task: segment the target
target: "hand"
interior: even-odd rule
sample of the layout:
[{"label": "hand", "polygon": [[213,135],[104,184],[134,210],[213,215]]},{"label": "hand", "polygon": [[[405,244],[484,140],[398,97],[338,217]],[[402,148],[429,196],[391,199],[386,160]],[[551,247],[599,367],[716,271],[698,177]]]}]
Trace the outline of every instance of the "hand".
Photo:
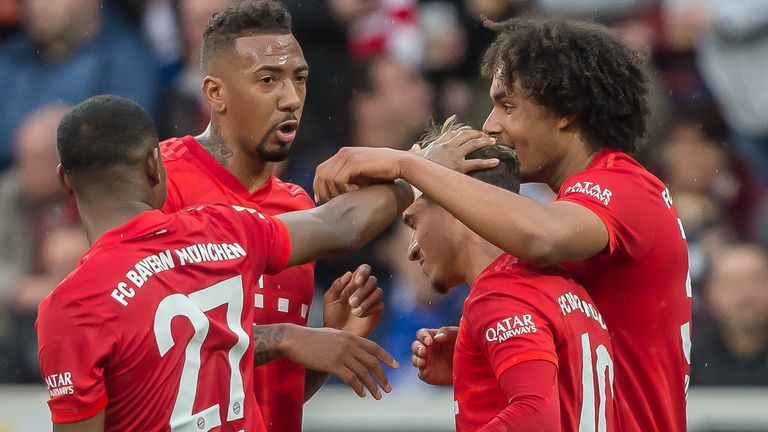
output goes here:
[{"label": "hand", "polygon": [[384,304],[382,303],[383,293],[382,289],[378,287],[378,281],[376,277],[371,275],[371,267],[364,263],[354,273],[348,272],[341,277],[336,279],[324,296],[324,306],[323,313],[324,327],[328,327],[349,332],[357,336],[367,337],[380,321],[384,311]]},{"label": "hand", "polygon": [[332,157],[318,166],[313,185],[316,201],[328,201],[334,197],[372,183],[379,182],[393,181],[401,177],[400,167],[403,157],[412,156],[410,153],[386,148],[350,147],[343,147]]},{"label": "hand", "polygon": [[356,336],[350,333],[330,328],[309,328],[292,325],[286,325],[286,343],[282,351],[285,356],[308,369],[335,375],[348,385],[361,397],[365,397],[365,388],[369,391],[376,400],[381,399],[380,388],[388,393],[392,390],[381,364],[383,363],[391,368],[398,368],[399,364],[393,357],[377,344],[364,338]]},{"label": "hand", "polygon": [[452,385],[453,354],[458,333],[458,327],[449,326],[436,329],[420,329],[416,334],[416,339],[412,344],[412,365],[419,369],[418,375],[421,380],[431,385]]},{"label": "hand", "polygon": [[481,148],[494,145],[497,141],[483,132],[471,129],[462,129],[464,130],[446,132],[426,147],[420,150],[415,144],[411,151],[434,162],[456,171],[464,173],[484,169],[492,168],[498,164],[497,159],[477,159],[465,160],[466,156],[470,153]]}]

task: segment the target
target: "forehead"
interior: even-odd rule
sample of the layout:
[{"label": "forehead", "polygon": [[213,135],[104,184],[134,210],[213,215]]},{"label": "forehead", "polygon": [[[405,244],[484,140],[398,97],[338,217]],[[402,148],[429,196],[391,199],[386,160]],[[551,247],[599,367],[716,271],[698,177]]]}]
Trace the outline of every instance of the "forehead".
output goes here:
[{"label": "forehead", "polygon": [[523,98],[524,90],[516,83],[514,83],[510,91],[502,77],[498,75],[495,75],[491,84],[489,93],[492,100],[508,99],[510,98],[514,99]]},{"label": "forehead", "polygon": [[252,66],[269,65],[288,67],[297,67],[306,65],[302,50],[298,42],[292,34],[268,34],[264,35],[257,35],[245,36],[235,39],[235,51],[238,56]]}]

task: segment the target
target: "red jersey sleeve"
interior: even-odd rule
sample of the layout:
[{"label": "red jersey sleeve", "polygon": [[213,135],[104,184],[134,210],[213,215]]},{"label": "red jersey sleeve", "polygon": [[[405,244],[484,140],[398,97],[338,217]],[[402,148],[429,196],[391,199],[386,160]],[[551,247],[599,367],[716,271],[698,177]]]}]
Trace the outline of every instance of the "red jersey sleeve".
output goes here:
[{"label": "red jersey sleeve", "polygon": [[235,215],[242,223],[247,238],[252,247],[256,250],[268,251],[264,273],[270,275],[278,273],[285,269],[290,257],[291,247],[291,241],[288,229],[282,221],[274,217],[267,215],[256,209],[234,205],[231,205]]},{"label": "red jersey sleeve", "polygon": [[519,363],[531,360],[543,360],[558,365],[553,333],[554,329],[551,321],[544,310],[537,306],[539,297],[544,298],[538,291],[525,286],[525,282],[518,279],[511,280],[502,274],[483,276],[472,289],[482,289],[483,292],[467,304],[464,316],[468,323],[470,333],[481,347],[498,379],[509,368]]},{"label": "red jersey sleeve", "polygon": [[583,206],[595,213],[604,223],[609,235],[608,254],[622,252],[634,258],[644,255],[648,250],[654,238],[648,231],[655,225],[650,222],[652,217],[647,202],[649,190],[638,176],[618,168],[599,168],[584,171],[568,178],[561,188],[556,200],[573,202]]},{"label": "red jersey sleeve", "polygon": [[92,417],[105,408],[108,400],[104,382],[104,370],[111,357],[115,343],[115,337],[99,314],[91,308],[77,302],[58,299],[55,295],[46,299],[40,306],[37,323],[39,359],[41,373],[48,387],[50,397],[48,401],[54,423],[65,423],[81,421]]}]

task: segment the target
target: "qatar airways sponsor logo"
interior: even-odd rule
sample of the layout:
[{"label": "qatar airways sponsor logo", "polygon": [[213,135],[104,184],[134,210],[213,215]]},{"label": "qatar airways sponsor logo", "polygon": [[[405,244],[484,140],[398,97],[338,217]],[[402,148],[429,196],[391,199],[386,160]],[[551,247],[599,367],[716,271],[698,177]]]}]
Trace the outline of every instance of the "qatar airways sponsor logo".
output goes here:
[{"label": "qatar airways sponsor logo", "polygon": [[51,400],[52,399],[59,396],[69,394],[74,394],[74,385],[72,381],[72,376],[71,372],[64,372],[60,373],[57,373],[46,376],[45,379],[49,392]]},{"label": "qatar airways sponsor logo", "polygon": [[575,312],[579,312],[596,321],[600,325],[602,329],[607,330],[607,328],[602,317],[602,316],[594,305],[582,299],[576,294],[569,292],[568,293],[561,295],[558,300],[563,316],[566,317]]},{"label": "qatar airways sponsor logo", "polygon": [[607,206],[611,200],[612,192],[609,188],[602,187],[597,183],[586,181],[581,181],[569,186],[565,191],[563,195],[567,195],[573,193],[579,193],[591,196],[597,199]]},{"label": "qatar airways sponsor logo", "polygon": [[536,327],[531,314],[524,314],[519,316],[510,317],[499,321],[494,325],[488,328],[485,333],[486,340],[489,342],[496,342],[501,343],[515,336],[523,334],[537,333]]}]

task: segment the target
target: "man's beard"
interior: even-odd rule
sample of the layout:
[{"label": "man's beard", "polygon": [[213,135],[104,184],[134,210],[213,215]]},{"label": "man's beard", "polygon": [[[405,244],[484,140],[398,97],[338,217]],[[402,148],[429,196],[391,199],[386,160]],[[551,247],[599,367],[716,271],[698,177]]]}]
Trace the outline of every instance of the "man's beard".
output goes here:
[{"label": "man's beard", "polygon": [[442,283],[437,281],[430,281],[432,287],[434,291],[440,294],[444,294],[448,293],[449,289],[449,287],[448,287]]},{"label": "man's beard", "polygon": [[256,148],[256,152],[260,159],[267,162],[280,162],[285,160],[290,154],[293,143],[283,146],[278,146],[273,150],[267,150],[267,142],[270,137],[276,130],[278,125],[289,120],[297,120],[296,115],[292,113],[285,116],[284,118],[273,124],[257,145]]},{"label": "man's beard", "polygon": [[284,160],[289,156],[292,143],[288,145],[284,146],[279,146],[271,151],[266,148],[266,143],[268,138],[271,133],[271,130],[259,143],[256,147],[257,154],[261,160],[268,162],[280,162]]}]

